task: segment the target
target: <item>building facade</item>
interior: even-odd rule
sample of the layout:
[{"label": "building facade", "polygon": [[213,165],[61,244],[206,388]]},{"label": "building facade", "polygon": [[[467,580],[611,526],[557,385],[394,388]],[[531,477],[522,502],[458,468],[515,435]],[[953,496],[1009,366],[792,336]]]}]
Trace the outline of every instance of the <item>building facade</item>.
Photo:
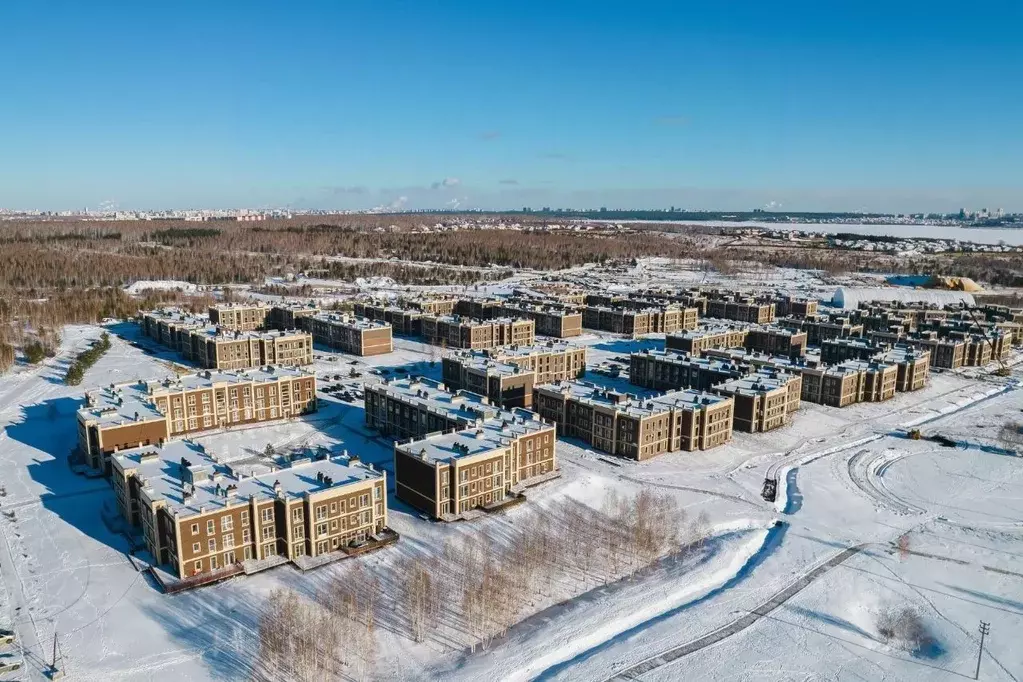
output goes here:
[{"label": "building facade", "polygon": [[344,314],[322,312],[305,318],[303,322],[315,341],[323,345],[347,353],[362,356],[371,356],[393,352],[392,326],[388,323]]}]

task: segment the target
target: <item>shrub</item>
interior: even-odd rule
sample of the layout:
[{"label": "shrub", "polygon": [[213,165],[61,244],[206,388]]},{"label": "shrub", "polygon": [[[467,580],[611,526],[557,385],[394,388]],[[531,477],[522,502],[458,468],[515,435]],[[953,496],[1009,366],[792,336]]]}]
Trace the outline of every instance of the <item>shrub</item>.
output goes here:
[{"label": "shrub", "polygon": [[937,648],[937,642],[928,630],[920,614],[915,609],[904,607],[900,609],[892,608],[886,609],[879,614],[877,622],[877,628],[880,635],[886,642],[898,645],[916,655],[932,655]]}]

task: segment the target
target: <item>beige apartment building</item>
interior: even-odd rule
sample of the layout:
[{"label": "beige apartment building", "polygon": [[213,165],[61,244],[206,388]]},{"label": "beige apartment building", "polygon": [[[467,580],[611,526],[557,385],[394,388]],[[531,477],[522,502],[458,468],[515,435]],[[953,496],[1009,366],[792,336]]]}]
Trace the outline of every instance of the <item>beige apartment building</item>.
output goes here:
[{"label": "beige apartment building", "polygon": [[734,401],[733,427],[737,430],[753,433],[770,431],[787,425],[791,422],[800,405],[802,389],[802,379],[801,375],[765,368],[744,377],[730,380],[713,387],[714,392],[731,397]]},{"label": "beige apartment building", "polygon": [[394,455],[396,494],[398,498],[438,519],[452,521],[476,510],[491,511],[505,504],[524,488],[547,479],[557,471],[555,426],[542,421],[533,413],[522,410],[515,410],[502,419],[487,419],[470,428],[454,432],[430,434],[420,439],[395,444]]},{"label": "beige apartment building", "polygon": [[706,315],[710,317],[762,324],[767,324],[775,321],[775,304],[771,302],[763,302],[750,298],[724,296],[708,298]]},{"label": "beige apartment building", "polygon": [[425,316],[422,320],[422,332],[428,343],[453,348],[481,350],[510,345],[524,346],[535,344],[535,322],[527,319],[498,318],[486,320],[462,317],[457,316]]},{"label": "beige apartment building", "polygon": [[582,309],[582,327],[636,336],[652,333],[675,333],[683,330],[696,328],[698,321],[698,312],[696,308],[683,308],[675,306],[652,306],[646,301],[641,309],[630,308],[623,305],[619,307],[587,306]]},{"label": "beige apartment building", "polygon": [[505,304],[499,308],[499,314],[508,317],[519,317],[533,320],[535,324],[535,333],[541,335],[562,338],[574,337],[582,334],[582,314],[574,310],[568,310],[555,306],[545,306],[526,304]]},{"label": "beige apartment building", "polygon": [[304,319],[304,324],[316,342],[328,347],[347,353],[362,356],[370,356],[393,352],[392,326],[386,322],[338,313],[321,312]]},{"label": "beige apartment building", "polygon": [[506,346],[485,351],[485,355],[501,362],[515,365],[524,370],[532,370],[535,374],[535,380],[537,384],[581,378],[586,370],[586,347],[573,345],[563,342],[548,341],[540,344],[521,346]]},{"label": "beige apartment building", "polygon": [[95,469],[109,471],[110,456],[119,451],[163,442],[175,436],[244,424],[289,418],[316,411],[316,375],[293,368],[268,368],[242,372],[202,372],[161,381],[137,382],[118,384],[86,394],[86,405],[77,412],[78,448],[88,465]]},{"label": "beige apartment building", "polygon": [[297,330],[283,331],[228,331],[221,328],[194,329],[188,334],[187,344],[181,351],[186,358],[205,368],[223,370],[238,370],[271,365],[298,366],[311,364],[313,360],[313,338],[309,333]]},{"label": "beige apartment building", "polygon": [[395,379],[385,383],[366,387],[366,426],[402,441],[395,446],[395,482],[397,497],[436,518],[452,521],[473,510],[494,508],[517,496],[517,491],[556,475],[556,427],[541,420],[535,413],[521,409],[502,409],[482,395],[463,390],[453,393],[446,390],[445,384],[429,380]]},{"label": "beige apartment building", "polygon": [[639,460],[644,460],[665,452],[703,450],[726,443],[731,439],[734,402],[730,397],[708,394],[689,390],[670,392],[656,397],[643,399],[600,388],[591,383],[575,381],[537,386],[534,390],[533,408],[545,419],[557,422],[561,435],[580,439],[595,448],[612,454]]},{"label": "beige apartment building", "polygon": [[758,325],[747,325],[744,347],[751,351],[796,357],[806,355],[807,337],[806,332],[770,325]]},{"label": "beige apartment building", "polygon": [[665,340],[666,349],[687,353],[693,356],[698,356],[708,349],[717,348],[737,348],[744,347],[748,333],[746,329],[730,325],[709,327],[678,333],[666,335]]},{"label": "beige apartment building", "polygon": [[158,343],[179,352],[184,352],[188,345],[188,338],[192,331],[204,329],[211,325],[208,316],[194,314],[175,308],[164,308],[164,309],[149,311],[141,313],[138,320],[144,334]]},{"label": "beige apartment building", "polygon": [[250,331],[267,328],[270,309],[265,303],[226,303],[210,306],[208,310],[209,319],[212,324],[233,331]]},{"label": "beige apartment building", "polygon": [[292,562],[305,569],[346,555],[355,547],[387,534],[386,474],[349,457],[301,458],[253,468],[223,462],[201,445],[187,440],[179,440],[121,451],[112,458],[112,483],[122,516],[142,531],[147,549],[157,563],[179,580],[209,581]]},{"label": "beige apartment building", "polygon": [[391,325],[393,334],[418,336],[422,334],[422,320],[424,313],[418,309],[410,308],[404,308],[376,303],[364,303],[358,302],[354,304],[355,316],[363,317],[373,320],[385,322]]},{"label": "beige apartment building", "polygon": [[655,390],[667,390],[690,389],[706,391],[723,382],[745,376],[753,370],[750,366],[732,362],[728,360],[705,358],[672,351],[663,351],[651,349],[631,354],[629,379],[631,384]]},{"label": "beige apartment building", "polygon": [[778,321],[778,325],[784,327],[805,332],[807,336],[807,344],[819,347],[825,340],[837,338],[859,337],[864,335],[864,325],[854,323],[847,317],[819,315],[815,317],[807,317],[803,318],[793,317],[782,318]]},{"label": "beige apartment building", "polygon": [[446,357],[442,359],[442,376],[444,384],[452,391],[464,390],[486,396],[492,403],[507,409],[516,407],[529,408],[532,404],[532,393],[536,375],[534,371],[493,359],[471,351],[471,354]]},{"label": "beige apartment building", "polygon": [[305,329],[305,319],[322,312],[318,305],[311,303],[304,304],[298,303],[279,303],[272,306],[267,317],[267,326],[273,329],[284,330]]}]

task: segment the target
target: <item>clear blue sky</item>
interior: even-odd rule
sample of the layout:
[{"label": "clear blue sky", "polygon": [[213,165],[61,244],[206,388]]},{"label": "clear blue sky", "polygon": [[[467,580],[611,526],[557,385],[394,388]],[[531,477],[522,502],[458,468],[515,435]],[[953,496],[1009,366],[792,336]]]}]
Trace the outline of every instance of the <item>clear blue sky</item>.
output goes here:
[{"label": "clear blue sky", "polygon": [[1023,210],[1023,2],[940,1],[832,2],[539,1],[359,2],[354,0],[166,2],[6,0],[0,7],[0,207],[58,209],[114,203],[125,208],[276,206],[359,208],[390,204],[417,207],[625,206],[742,209],[778,205],[785,209],[953,210],[963,206]]}]

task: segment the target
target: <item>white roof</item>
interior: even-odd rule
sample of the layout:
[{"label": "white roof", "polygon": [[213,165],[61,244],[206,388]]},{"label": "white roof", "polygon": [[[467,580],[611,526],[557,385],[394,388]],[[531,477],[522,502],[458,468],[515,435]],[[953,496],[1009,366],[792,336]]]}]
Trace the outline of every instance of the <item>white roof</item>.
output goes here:
[{"label": "white roof", "polygon": [[940,307],[949,304],[957,304],[964,303],[973,306],[975,302],[973,295],[967,292],[929,289],[915,289],[892,287],[838,287],[832,297],[832,305],[847,310],[856,309],[861,302],[880,301],[914,302],[925,303]]}]

